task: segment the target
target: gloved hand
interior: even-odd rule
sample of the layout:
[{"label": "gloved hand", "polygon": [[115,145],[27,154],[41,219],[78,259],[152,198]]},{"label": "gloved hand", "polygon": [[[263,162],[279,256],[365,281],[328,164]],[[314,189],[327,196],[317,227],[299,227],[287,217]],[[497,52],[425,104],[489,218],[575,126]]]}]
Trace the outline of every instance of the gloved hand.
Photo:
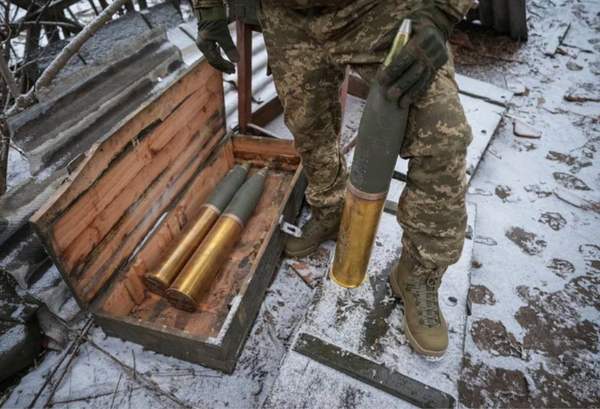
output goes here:
[{"label": "gloved hand", "polygon": [[448,61],[449,56],[446,44],[449,35],[455,22],[446,14],[432,5],[410,16],[413,23],[413,33],[408,42],[388,66],[379,72],[378,77],[379,82],[384,88],[388,98],[397,100],[401,107],[407,107],[427,90],[433,80],[436,71]]},{"label": "gloved hand", "polygon": [[[226,73],[230,74],[235,72],[235,67],[233,63],[239,62],[239,54],[229,32],[226,14],[223,6],[212,7],[196,9],[198,13],[198,29],[197,44],[209,63],[215,68]],[[228,61],[221,56],[220,47],[224,50],[230,61]]]}]

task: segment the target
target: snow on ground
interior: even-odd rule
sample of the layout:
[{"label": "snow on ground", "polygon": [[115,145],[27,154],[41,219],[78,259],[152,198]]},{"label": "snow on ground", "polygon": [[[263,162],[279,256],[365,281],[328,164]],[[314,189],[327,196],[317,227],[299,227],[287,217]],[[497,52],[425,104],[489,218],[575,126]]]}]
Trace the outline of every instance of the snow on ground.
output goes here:
[{"label": "snow on ground", "polygon": [[[600,281],[600,164],[597,156],[600,145],[600,104],[596,102],[567,102],[563,96],[573,94],[598,100],[600,96],[600,3],[594,1],[562,2],[556,7],[551,2],[533,1],[528,3],[532,33],[526,46],[521,47],[485,34],[461,33],[458,70],[464,74],[525,91],[525,95],[513,98],[511,107],[470,186],[469,200],[477,204],[478,220],[471,283],[472,315],[468,321],[463,373],[460,389],[462,403],[467,406],[520,406],[552,407],[597,406],[600,402],[600,303],[598,293]],[[563,44],[553,58],[543,54],[549,26],[559,26],[559,21],[569,21],[571,25]],[[543,135],[538,139],[521,138],[514,134],[514,118],[535,127]],[[511,59],[519,62],[501,62],[498,58]]]},{"label": "snow on ground", "polygon": [[[528,1],[531,31],[529,43],[520,45],[486,31],[459,31],[454,39],[458,72],[510,88],[518,93],[471,182],[468,200],[478,207],[470,288],[471,316],[467,319],[463,365],[458,386],[461,405],[472,407],[484,406],[587,407],[600,405],[600,296],[600,166],[598,159],[600,144],[600,103],[586,100],[600,99],[600,4],[596,0],[551,2]],[[294,367],[295,356],[286,352],[311,303],[315,287],[321,286],[333,244],[327,243],[316,256],[301,260],[284,260],[264,304],[234,374],[228,377],[215,371],[143,350],[136,345],[105,336],[100,328],[92,328],[89,337],[68,367],[65,360],[35,405],[41,408],[59,379],[53,399],[56,407],[139,408],[167,407],[258,408],[268,397],[278,377],[293,376],[295,370],[314,370],[318,365]],[[314,385],[290,384],[299,395],[309,387],[323,389],[322,397],[314,401],[314,407],[353,407],[366,397],[333,370],[326,371],[331,383]],[[62,354],[51,352],[19,384],[3,407],[27,407]],[[553,57],[543,54],[551,33],[565,21],[572,23],[562,45]],[[514,122],[527,123],[542,132],[540,138],[525,138],[514,135]],[[346,118],[344,141],[357,129],[357,112]],[[393,405],[394,400],[383,397],[370,404]],[[287,353],[290,364],[281,374],[278,370]],[[394,336],[398,328],[388,328],[382,338]],[[118,358],[120,364],[105,354]]]}]

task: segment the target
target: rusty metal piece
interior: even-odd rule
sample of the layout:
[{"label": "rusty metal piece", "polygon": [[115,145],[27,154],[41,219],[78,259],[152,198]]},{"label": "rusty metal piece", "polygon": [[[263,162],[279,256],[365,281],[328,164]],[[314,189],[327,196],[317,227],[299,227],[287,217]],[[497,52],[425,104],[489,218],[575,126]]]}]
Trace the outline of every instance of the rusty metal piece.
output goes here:
[{"label": "rusty metal piece", "polygon": [[329,277],[337,284],[346,288],[355,288],[360,286],[364,281],[380,217],[386,198],[385,194],[376,197],[371,194],[364,195],[349,183],[345,198],[345,206],[343,212],[333,265]]}]

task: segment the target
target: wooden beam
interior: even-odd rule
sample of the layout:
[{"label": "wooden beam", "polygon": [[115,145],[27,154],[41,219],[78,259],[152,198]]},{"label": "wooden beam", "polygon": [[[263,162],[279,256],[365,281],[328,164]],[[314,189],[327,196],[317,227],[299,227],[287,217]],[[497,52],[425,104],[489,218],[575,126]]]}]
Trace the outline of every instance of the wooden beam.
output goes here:
[{"label": "wooden beam", "polygon": [[251,108],[252,88],[252,31],[251,26],[245,24],[240,20],[236,20],[237,45],[240,58],[237,66],[238,72],[238,119],[239,129],[241,133],[247,133],[247,125],[251,120],[252,112]]},{"label": "wooden beam", "polygon": [[294,347],[294,351],[367,384],[422,408],[453,408],[456,400],[450,395],[435,388],[367,359],[308,334],[301,333]]}]

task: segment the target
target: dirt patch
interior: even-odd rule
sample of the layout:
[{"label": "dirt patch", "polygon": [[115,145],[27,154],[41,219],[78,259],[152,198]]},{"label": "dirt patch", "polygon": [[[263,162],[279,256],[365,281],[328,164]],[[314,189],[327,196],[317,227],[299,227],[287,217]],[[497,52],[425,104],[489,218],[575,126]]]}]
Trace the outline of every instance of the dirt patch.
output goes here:
[{"label": "dirt patch", "polygon": [[[594,390],[598,388],[598,383],[600,379],[599,369],[594,370],[590,370],[586,368],[581,368],[579,364],[568,363],[563,369],[566,371],[562,375],[554,374],[546,370],[541,364],[538,370],[530,371],[531,376],[543,398],[542,404],[533,406],[555,408],[598,407],[598,394]],[[578,358],[574,356],[564,357],[563,363],[572,362],[571,359],[576,361]]]},{"label": "dirt patch", "polygon": [[587,191],[591,190],[589,186],[582,180],[570,174],[562,172],[554,172],[553,175],[554,178],[557,182],[559,184],[566,188],[576,190]]},{"label": "dirt patch", "polygon": [[548,197],[552,195],[552,191],[543,189],[543,188],[536,184],[532,184],[534,185],[530,185],[524,186],[524,190],[528,193],[530,193],[534,195],[538,198],[544,198]]},{"label": "dirt patch", "polygon": [[341,325],[345,323],[348,319],[354,315],[354,311],[359,308],[365,309],[369,309],[368,303],[362,299],[358,300],[350,299],[347,297],[338,297],[336,304],[336,325]]},{"label": "dirt patch", "polygon": [[481,285],[472,285],[469,290],[469,298],[471,302],[475,304],[494,305],[496,304],[496,300],[492,291],[485,286]]},{"label": "dirt patch", "polygon": [[363,353],[377,357],[383,352],[383,348],[380,342],[381,338],[385,336],[389,329],[388,319],[391,314],[397,305],[397,301],[393,298],[388,283],[388,278],[390,273],[395,266],[395,262],[391,262],[379,275],[369,277],[373,291],[373,307],[369,308],[367,316],[364,322],[360,348]]},{"label": "dirt patch", "polygon": [[529,152],[538,148],[538,145],[534,143],[530,142],[526,142],[518,140],[514,140],[512,144],[512,148],[513,147],[519,152]]},{"label": "dirt patch", "polygon": [[507,331],[503,323],[487,319],[481,319],[473,323],[470,330],[473,340],[479,349],[486,351],[493,355],[500,356],[510,356],[527,360],[524,356],[523,346],[518,342],[513,334]]},{"label": "dirt patch", "polygon": [[595,259],[596,261],[600,260],[600,246],[593,244],[582,244],[579,248],[579,252],[583,255],[585,260],[588,261],[592,261]]},{"label": "dirt patch", "polygon": [[571,173],[577,173],[583,168],[590,166],[592,166],[592,162],[586,159],[581,160],[581,159],[572,155],[554,151],[549,151],[545,158],[548,160],[553,161],[564,164],[571,167],[569,169]]},{"label": "dirt patch", "polygon": [[567,222],[561,214],[556,212],[543,212],[538,220],[538,222],[548,225],[553,230],[557,231],[563,228],[567,223]]},{"label": "dirt patch", "polygon": [[511,196],[512,192],[511,188],[509,186],[505,185],[500,185],[496,186],[495,191],[496,196],[497,196],[504,201],[505,203],[507,198]]},{"label": "dirt patch", "polygon": [[569,261],[563,259],[553,258],[550,262],[546,267],[552,271],[553,273],[562,278],[566,278],[571,275],[575,272],[575,268],[573,264]]},{"label": "dirt patch", "polygon": [[596,274],[588,275],[578,277],[572,280],[566,285],[565,289],[578,304],[592,307],[599,311],[600,311],[600,297],[598,297],[598,290],[600,287],[600,275]]},{"label": "dirt patch", "polygon": [[359,389],[355,388],[351,386],[349,386],[344,389],[340,398],[340,408],[348,409],[352,409],[363,403],[365,392]]},{"label": "dirt patch", "polygon": [[465,354],[463,361],[463,370],[458,385],[459,401],[466,407],[473,408],[488,407],[492,406],[497,407],[526,408],[531,407],[531,403],[529,385],[526,376],[521,372],[517,370],[509,370],[502,368],[490,367],[483,363],[473,363],[469,354]]},{"label": "dirt patch", "polygon": [[529,255],[536,255],[542,252],[547,245],[546,241],[542,239],[539,239],[537,235],[533,233],[525,231],[525,230],[519,227],[511,227],[505,234],[507,238],[517,245],[523,252]]},{"label": "dirt patch", "polygon": [[546,159],[553,161],[559,162],[567,165],[570,166],[574,165],[577,161],[577,158],[571,155],[566,154],[554,151],[549,151],[546,156]]},{"label": "dirt patch", "polygon": [[599,351],[599,339],[600,327],[595,323],[581,317],[578,311],[581,307],[589,306],[585,297],[577,297],[577,290],[576,285],[572,280],[565,290],[550,293],[536,288],[532,289],[526,286],[517,286],[517,291],[521,299],[528,304],[518,310],[515,316],[517,321],[525,329],[526,333],[523,339],[523,346],[529,350],[534,350],[550,356],[558,357],[567,351],[581,351],[586,350],[594,353]]}]

